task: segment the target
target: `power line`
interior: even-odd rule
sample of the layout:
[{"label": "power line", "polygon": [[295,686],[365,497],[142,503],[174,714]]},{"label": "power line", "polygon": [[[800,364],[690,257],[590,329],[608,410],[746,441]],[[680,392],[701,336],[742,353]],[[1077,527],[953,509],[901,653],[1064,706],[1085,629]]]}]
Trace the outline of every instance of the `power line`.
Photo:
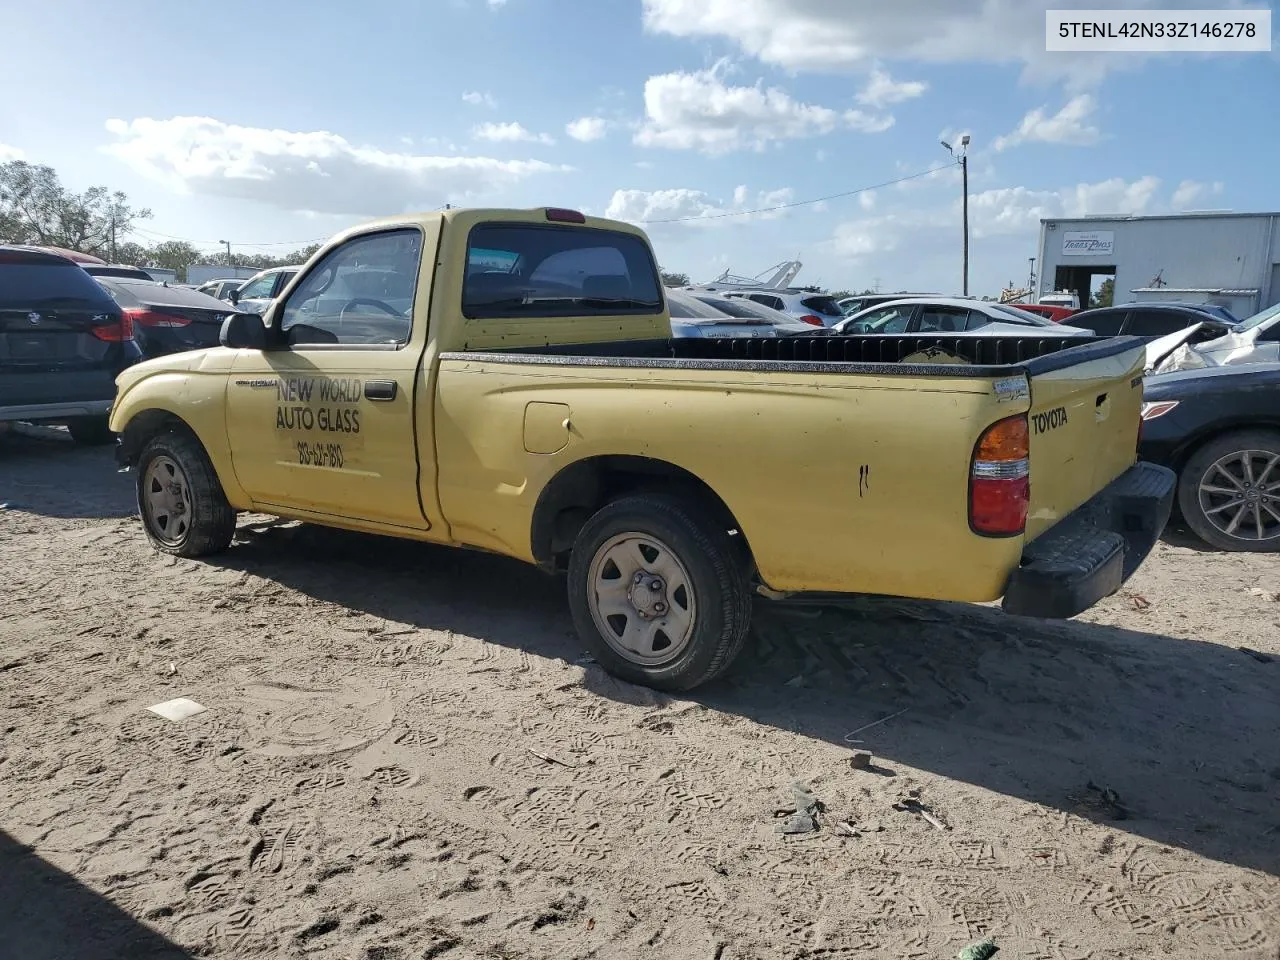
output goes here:
[{"label": "power line", "polygon": [[946,164],[880,183],[822,197],[797,201],[756,209],[681,217],[634,221],[638,223],[647,225],[709,220],[714,220],[773,212],[845,198],[932,175],[947,168],[951,164]]},{"label": "power line", "polygon": [[[130,232],[139,233],[150,237],[181,241],[193,244],[202,244],[217,245],[226,242],[221,240],[200,239],[170,235],[149,229],[131,225]],[[305,240],[289,241],[253,242],[234,240],[230,242],[237,246],[253,247],[274,246],[292,246],[297,247],[325,241],[329,237],[322,237]]]}]

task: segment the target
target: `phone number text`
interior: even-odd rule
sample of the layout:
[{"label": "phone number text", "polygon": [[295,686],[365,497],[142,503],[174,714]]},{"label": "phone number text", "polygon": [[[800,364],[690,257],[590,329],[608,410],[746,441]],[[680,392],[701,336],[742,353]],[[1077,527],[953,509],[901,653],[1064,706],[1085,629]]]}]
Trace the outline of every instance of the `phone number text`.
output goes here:
[{"label": "phone number text", "polygon": [[296,443],[296,447],[299,464],[318,467],[342,468],[344,461],[343,449],[340,444],[330,443],[314,443],[301,441]]}]

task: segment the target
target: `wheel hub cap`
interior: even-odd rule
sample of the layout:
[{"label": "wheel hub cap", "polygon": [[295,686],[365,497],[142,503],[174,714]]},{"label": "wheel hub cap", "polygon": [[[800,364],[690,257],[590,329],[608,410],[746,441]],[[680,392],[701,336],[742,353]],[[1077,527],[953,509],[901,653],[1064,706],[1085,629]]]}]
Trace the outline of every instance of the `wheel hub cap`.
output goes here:
[{"label": "wheel hub cap", "polygon": [[645,666],[658,666],[676,659],[691,642],[695,621],[695,606],[689,574],[681,561],[665,543],[651,536],[634,533],[615,536],[600,546],[592,560],[589,570],[588,605],[597,629],[613,650],[630,662]]},{"label": "wheel hub cap", "polygon": [[185,474],[177,463],[169,457],[159,456],[150,462],[143,477],[140,500],[144,520],[153,536],[166,545],[178,546],[185,537],[190,525],[191,505],[190,492]]},{"label": "wheel hub cap", "polygon": [[1280,536],[1280,454],[1264,450],[1243,450],[1222,457],[1206,470],[1198,485],[1198,501],[1206,519],[1221,532],[1235,539],[1255,542],[1272,540]]}]

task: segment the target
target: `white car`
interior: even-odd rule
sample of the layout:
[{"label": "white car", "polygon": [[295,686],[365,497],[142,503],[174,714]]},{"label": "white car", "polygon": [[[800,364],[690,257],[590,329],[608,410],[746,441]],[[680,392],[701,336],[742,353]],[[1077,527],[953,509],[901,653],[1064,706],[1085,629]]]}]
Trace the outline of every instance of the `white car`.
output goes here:
[{"label": "white car", "polygon": [[899,300],[876,306],[853,315],[835,325],[832,332],[844,334],[933,334],[986,336],[1093,337],[1092,331],[1053,322],[1041,316],[998,303],[960,298],[927,298],[919,297]]},{"label": "white car", "polygon": [[273,299],[279,296],[302,267],[298,265],[270,268],[259,272],[224,297],[241,311],[265,314]]},{"label": "white car", "polygon": [[673,338],[772,337],[812,333],[815,327],[793,321],[787,316],[750,301],[731,300],[706,292],[693,292],[669,288],[666,292]]},{"label": "white car", "polygon": [[1150,344],[1148,348],[1148,367],[1159,373],[1216,366],[1225,366],[1280,361],[1280,304],[1276,304],[1240,322],[1220,337],[1197,343],[1190,343],[1200,324]]},{"label": "white car", "polygon": [[798,321],[817,327],[831,327],[843,320],[845,315],[833,297],[824,294],[777,290],[779,291],[738,291],[726,293],[726,297],[751,301],[785,314]]}]

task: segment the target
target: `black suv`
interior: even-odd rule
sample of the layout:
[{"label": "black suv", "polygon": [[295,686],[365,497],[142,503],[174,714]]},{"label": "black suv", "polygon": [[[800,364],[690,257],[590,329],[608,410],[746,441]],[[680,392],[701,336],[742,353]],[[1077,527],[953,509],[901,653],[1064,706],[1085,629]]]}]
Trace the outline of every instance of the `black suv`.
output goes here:
[{"label": "black suv", "polygon": [[102,287],[73,261],[55,254],[21,247],[0,246],[0,421],[66,423],[73,438],[80,443],[103,443],[112,441],[106,418],[116,394],[115,376],[142,357],[128,317]]}]

